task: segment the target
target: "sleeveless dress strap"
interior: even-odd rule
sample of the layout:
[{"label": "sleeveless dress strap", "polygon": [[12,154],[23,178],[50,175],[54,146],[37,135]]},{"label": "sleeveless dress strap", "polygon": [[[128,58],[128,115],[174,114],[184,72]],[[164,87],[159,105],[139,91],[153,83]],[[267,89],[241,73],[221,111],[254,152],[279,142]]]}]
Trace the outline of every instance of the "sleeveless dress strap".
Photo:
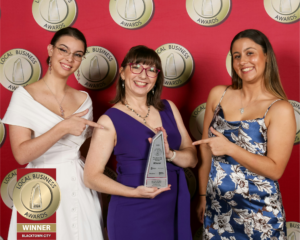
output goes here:
[{"label": "sleeveless dress strap", "polygon": [[220,104],[227,90],[230,86],[227,86],[219,102],[219,104]]},{"label": "sleeveless dress strap", "polygon": [[283,99],[278,99],[276,100],[270,104],[270,105],[266,111],[264,115],[264,119],[265,117],[272,105],[276,102],[280,100],[281,100]]}]

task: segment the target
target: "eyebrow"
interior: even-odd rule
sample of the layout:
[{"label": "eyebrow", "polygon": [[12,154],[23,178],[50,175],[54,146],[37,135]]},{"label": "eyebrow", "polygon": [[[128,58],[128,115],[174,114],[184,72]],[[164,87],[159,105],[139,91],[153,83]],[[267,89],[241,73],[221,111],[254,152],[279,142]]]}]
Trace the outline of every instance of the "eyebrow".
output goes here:
[{"label": "eyebrow", "polygon": [[[59,44],[67,48],[68,50],[69,48],[69,47],[63,44]],[[83,51],[79,50],[75,51],[76,52],[80,52],[85,53]]]},{"label": "eyebrow", "polygon": [[[247,48],[243,51],[248,51],[246,50],[252,49],[257,50],[255,48],[251,47]],[[239,52],[235,52],[231,55],[237,54],[235,53],[239,54]]]}]

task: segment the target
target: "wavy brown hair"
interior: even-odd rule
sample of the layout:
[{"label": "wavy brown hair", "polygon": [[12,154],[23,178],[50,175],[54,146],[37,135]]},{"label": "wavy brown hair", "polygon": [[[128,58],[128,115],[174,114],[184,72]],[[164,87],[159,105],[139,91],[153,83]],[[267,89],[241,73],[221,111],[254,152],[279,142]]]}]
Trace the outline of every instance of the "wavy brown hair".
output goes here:
[{"label": "wavy brown hair", "polygon": [[[264,77],[264,84],[267,90],[273,95],[281,99],[288,100],[284,90],[281,83],[279,72],[276,59],[275,54],[271,45],[267,37],[261,32],[257,30],[253,29],[247,29],[237,34],[233,39],[231,43],[230,50],[232,56],[232,48],[235,41],[242,38],[248,38],[261,46],[263,50],[267,57],[267,61],[265,66]],[[232,85],[231,85],[233,89],[242,89],[242,80],[235,71],[233,67],[233,56],[231,60],[232,66]]]},{"label": "wavy brown hair", "polygon": [[[136,63],[154,66],[161,71],[158,74],[156,82],[154,88],[155,91],[153,96],[152,91],[147,93],[147,105],[153,105],[156,109],[160,111],[164,109],[164,105],[161,99],[161,95],[163,87],[164,77],[161,61],[159,56],[154,50],[142,45],[137,45],[139,46],[132,47],[126,55],[121,65],[125,70],[129,63]],[[121,102],[125,105],[125,88],[121,87],[124,80],[123,81],[119,73],[118,81],[117,79],[116,95],[114,99],[110,103],[117,104],[115,103]]]}]

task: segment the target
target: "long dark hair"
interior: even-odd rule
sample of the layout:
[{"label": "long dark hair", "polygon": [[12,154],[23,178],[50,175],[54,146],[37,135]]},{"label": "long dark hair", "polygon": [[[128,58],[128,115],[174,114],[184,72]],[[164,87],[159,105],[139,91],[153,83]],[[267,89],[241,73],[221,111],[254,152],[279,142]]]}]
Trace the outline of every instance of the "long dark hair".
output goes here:
[{"label": "long dark hair", "polygon": [[[137,45],[139,46],[132,47],[126,55],[121,65],[125,70],[129,63],[138,63],[148,65],[153,65],[160,70],[157,77],[156,83],[154,89],[155,91],[153,96],[152,91],[148,92],[147,97],[147,105],[151,105],[160,111],[164,109],[164,106],[161,100],[161,95],[163,87],[164,76],[161,62],[160,58],[154,50],[142,45]],[[125,103],[125,88],[122,87],[123,80],[119,74],[116,90],[116,94],[115,98],[110,102],[114,104],[120,102]]]},{"label": "long dark hair", "polygon": [[[84,54],[86,53],[87,45],[85,37],[82,32],[75,28],[71,27],[68,27],[61,29],[55,33],[50,43],[51,45],[55,46],[56,42],[58,41],[60,37],[65,36],[70,36],[82,41],[84,45]],[[50,58],[49,56],[47,59],[47,64],[49,64]]]},{"label": "long dark hair", "polygon": [[[281,99],[287,100],[287,97],[281,83],[276,59],[275,54],[271,45],[267,37],[261,32],[257,30],[253,29],[247,29],[237,34],[233,39],[231,43],[230,50],[232,56],[232,48],[235,41],[242,38],[248,38],[261,46],[263,50],[267,57],[267,62],[265,67],[264,78],[264,84],[267,90],[272,94],[277,97]],[[232,89],[242,89],[242,80],[235,71],[233,67],[233,56],[231,60],[232,66]]]}]

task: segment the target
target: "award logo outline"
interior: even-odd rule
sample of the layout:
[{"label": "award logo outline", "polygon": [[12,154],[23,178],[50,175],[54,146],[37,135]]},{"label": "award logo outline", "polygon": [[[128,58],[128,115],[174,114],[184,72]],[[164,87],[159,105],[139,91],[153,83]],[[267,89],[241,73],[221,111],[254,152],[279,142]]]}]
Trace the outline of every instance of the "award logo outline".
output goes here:
[{"label": "award logo outline", "polygon": [[114,21],[120,26],[127,29],[138,29],[146,25],[152,19],[154,11],[154,4],[153,0],[110,0],[109,7],[110,14]]},{"label": "award logo outline", "polygon": [[164,86],[166,87],[173,88],[180,87],[188,82],[192,77],[194,70],[194,61],[192,56],[190,52],[184,47],[178,44],[174,43],[169,43],[159,46],[155,51],[160,57],[162,64],[163,71],[164,75]]},{"label": "award logo outline", "polygon": [[297,22],[300,18],[300,0],[264,0],[264,7],[268,15],[274,20],[281,23],[286,24],[293,23]]},{"label": "award logo outline", "polygon": [[1,56],[0,61],[0,83],[7,89],[11,91],[16,90],[20,86],[25,86],[39,80],[41,75],[42,68],[40,63],[37,57],[32,53],[26,49],[16,48],[17,49],[12,49],[6,52]]},{"label": "award logo outline", "polygon": [[13,192],[16,182],[17,184],[16,178],[17,180],[17,169],[15,169],[8,173],[4,178],[1,185],[1,197],[6,206],[11,209],[13,208]]},{"label": "award logo outline", "polygon": [[117,70],[118,66],[117,61],[113,54],[108,50],[102,47],[98,46],[89,46],[85,55],[85,59],[83,59],[79,68],[74,73],[75,77],[80,84],[85,87],[92,90],[102,90],[110,87],[113,83],[117,74]]},{"label": "award logo outline", "polygon": [[203,103],[196,107],[191,116],[189,122],[189,126],[190,132],[195,140],[201,140],[202,138],[203,128],[203,124],[206,107],[206,103]]},{"label": "award logo outline", "polygon": [[216,26],[220,24],[226,20],[230,13],[231,9],[231,0],[186,0],[186,6],[187,12],[191,19],[198,24],[204,26],[209,27]]},{"label": "award logo outline", "polygon": [[61,29],[69,26],[73,24],[76,19],[77,15],[77,5],[75,0],[34,0],[32,7],[32,13],[35,20],[39,26],[46,30],[53,32],[57,31]]},{"label": "award logo outline", "polygon": [[39,172],[32,172],[21,177],[17,182],[14,188],[13,195],[13,203],[17,211],[25,218],[29,219],[33,221],[38,221],[46,219],[50,217],[55,213],[59,206],[61,198],[61,194],[60,189],[56,181],[52,177],[47,174]]},{"label": "award logo outline", "polygon": [[300,239],[300,224],[299,222],[295,222],[291,221],[290,222],[286,222],[287,234],[287,240],[295,240]]},{"label": "award logo outline", "polygon": [[1,147],[5,141],[6,139],[6,128],[4,122],[3,124],[1,117],[0,120],[0,149]]},{"label": "award logo outline", "polygon": [[295,118],[296,118],[296,122],[297,126],[295,139],[294,144],[295,145],[300,143],[300,102],[298,102],[294,100],[289,100],[290,104],[293,106],[294,110]]}]

